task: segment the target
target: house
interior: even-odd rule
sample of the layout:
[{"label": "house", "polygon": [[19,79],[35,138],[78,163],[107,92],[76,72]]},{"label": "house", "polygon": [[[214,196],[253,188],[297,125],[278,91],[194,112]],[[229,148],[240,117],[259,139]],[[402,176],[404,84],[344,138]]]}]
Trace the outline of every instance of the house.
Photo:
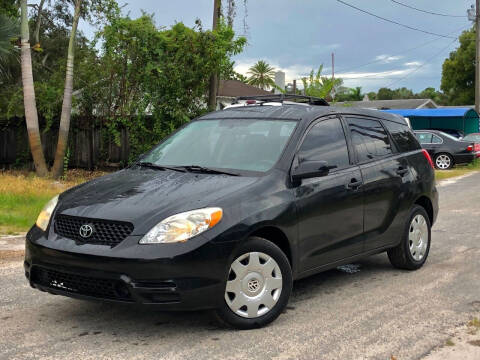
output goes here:
[{"label": "house", "polygon": [[358,108],[375,109],[379,110],[398,109],[435,109],[440,107],[431,99],[399,99],[397,100],[375,100],[344,102],[331,103],[333,105],[338,106],[342,106]]},{"label": "house", "polygon": [[235,98],[241,96],[251,96],[266,95],[270,95],[273,93],[250,85],[249,85],[237,80],[220,80],[217,95],[217,108],[221,109],[228,105],[230,105]]}]

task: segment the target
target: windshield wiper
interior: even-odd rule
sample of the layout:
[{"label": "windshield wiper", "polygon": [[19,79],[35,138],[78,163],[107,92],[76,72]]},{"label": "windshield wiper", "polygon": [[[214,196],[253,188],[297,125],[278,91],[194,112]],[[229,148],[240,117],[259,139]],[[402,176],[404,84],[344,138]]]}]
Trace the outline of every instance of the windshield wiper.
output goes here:
[{"label": "windshield wiper", "polygon": [[195,165],[191,165],[187,166],[180,166],[176,168],[181,168],[187,170],[185,171],[194,172],[204,173],[215,174],[221,174],[233,176],[239,176],[239,174],[213,168],[206,167]]},{"label": "windshield wiper", "polygon": [[159,165],[149,162],[137,162],[136,165],[153,169],[165,171],[166,170],[171,170],[181,172],[186,172],[186,170],[181,169],[183,168],[174,167]]}]

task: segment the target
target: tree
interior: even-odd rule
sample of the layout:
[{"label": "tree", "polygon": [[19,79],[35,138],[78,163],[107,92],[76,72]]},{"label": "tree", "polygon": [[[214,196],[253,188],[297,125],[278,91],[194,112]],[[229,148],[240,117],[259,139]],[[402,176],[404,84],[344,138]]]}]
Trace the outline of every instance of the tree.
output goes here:
[{"label": "tree", "polygon": [[343,84],[343,80],[338,78],[334,79],[330,77],[322,76],[323,66],[321,64],[316,74],[314,70],[312,70],[309,76],[302,78],[305,94],[308,96],[319,97],[317,98],[331,99],[332,91],[337,89]]},{"label": "tree", "polygon": [[247,81],[248,84],[266,90],[275,87],[275,83],[274,79],[275,75],[275,69],[263,60],[259,60],[256,64],[249,68],[248,74],[250,75]]},{"label": "tree", "polygon": [[82,116],[91,116],[93,112],[106,120],[104,124],[118,144],[120,140],[120,130],[127,128],[132,159],[149,149],[164,137],[191,119],[207,111],[208,90],[211,74],[228,68],[231,56],[240,52],[246,43],[246,38],[235,38],[234,31],[221,20],[216,31],[204,30],[198,21],[194,29],[178,23],[168,29],[156,27],[151,16],[144,15],[139,18],[119,17],[114,19],[97,35],[102,45],[101,56],[94,67],[88,63],[81,65],[91,69],[95,81],[83,88],[79,106]]},{"label": "tree", "polygon": [[377,94],[377,100],[392,100],[394,97],[394,91],[388,88],[380,88]]},{"label": "tree", "polygon": [[19,30],[17,22],[4,14],[0,13],[0,84],[9,74],[8,63],[11,56],[14,54],[16,50],[12,44],[12,39],[18,38]]},{"label": "tree", "polygon": [[364,96],[364,94],[362,94],[362,88],[360,87],[354,87],[356,88],[351,88],[350,91],[351,100],[354,101],[362,101]]},{"label": "tree", "polygon": [[29,32],[27,10],[27,0],[21,0],[21,61],[24,102],[25,115],[29,140],[30,147],[36,171],[39,176],[47,176],[48,172],[44,155],[41,142],[35,96],[32,67],[31,53],[29,39]]},{"label": "tree", "polygon": [[66,72],[65,85],[59,131],[57,145],[54,162],[52,169],[52,173],[53,177],[58,178],[62,175],[64,167],[64,159],[67,146],[72,106],[73,80],[74,68],[74,51],[77,28],[79,20],[82,3],[82,0],[76,0],[75,4],[72,28],[71,30],[67,57]]},{"label": "tree", "polygon": [[443,64],[441,86],[442,91],[447,95],[450,105],[465,105],[474,104],[475,100],[475,66],[476,32],[474,27],[470,30],[464,31],[459,38],[460,44],[458,49],[450,53],[449,58],[447,58]]}]

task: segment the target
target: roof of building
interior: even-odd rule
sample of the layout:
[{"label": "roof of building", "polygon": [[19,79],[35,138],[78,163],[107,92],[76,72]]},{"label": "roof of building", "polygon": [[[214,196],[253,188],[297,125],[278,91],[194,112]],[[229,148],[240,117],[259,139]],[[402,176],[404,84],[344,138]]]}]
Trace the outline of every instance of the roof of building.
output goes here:
[{"label": "roof of building", "polygon": [[426,109],[410,109],[388,110],[383,110],[386,112],[400,115],[406,117],[478,117],[478,114],[471,108],[466,107],[464,108],[448,108]]},{"label": "roof of building", "polygon": [[432,108],[438,108],[438,106],[433,100],[429,99],[400,99],[396,100],[379,100],[363,101],[343,102],[339,102],[334,105],[341,106],[349,106],[357,108],[380,109],[378,110],[391,109],[409,109]]},{"label": "roof of building", "polygon": [[220,80],[218,89],[217,96],[222,97],[235,97],[244,96],[267,95],[271,95],[272,93],[268,91],[249,85],[237,80]]}]

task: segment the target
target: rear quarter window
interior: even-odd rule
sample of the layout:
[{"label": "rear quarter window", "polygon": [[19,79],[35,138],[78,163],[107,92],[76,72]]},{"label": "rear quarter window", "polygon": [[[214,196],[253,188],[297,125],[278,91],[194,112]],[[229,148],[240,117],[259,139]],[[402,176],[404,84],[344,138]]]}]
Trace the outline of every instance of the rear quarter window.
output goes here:
[{"label": "rear quarter window", "polygon": [[407,124],[404,125],[399,123],[387,120],[383,120],[384,124],[389,132],[399,151],[400,152],[408,152],[420,149],[421,147],[419,143],[414,134]]}]

